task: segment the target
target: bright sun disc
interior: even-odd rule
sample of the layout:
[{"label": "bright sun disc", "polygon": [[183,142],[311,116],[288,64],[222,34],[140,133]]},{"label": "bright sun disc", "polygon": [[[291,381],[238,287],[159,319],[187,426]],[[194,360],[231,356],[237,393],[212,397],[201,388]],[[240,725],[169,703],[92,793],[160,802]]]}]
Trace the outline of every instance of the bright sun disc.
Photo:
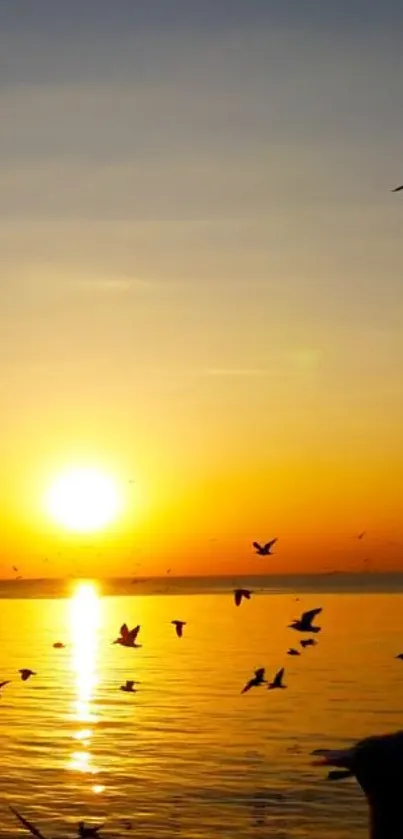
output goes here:
[{"label": "bright sun disc", "polygon": [[70,530],[81,532],[96,531],[104,528],[116,519],[119,513],[121,505],[121,499],[116,485],[112,478],[100,471],[90,468],[76,468],[63,473],[53,482],[48,491],[46,499],[46,504],[48,512],[55,521]]}]

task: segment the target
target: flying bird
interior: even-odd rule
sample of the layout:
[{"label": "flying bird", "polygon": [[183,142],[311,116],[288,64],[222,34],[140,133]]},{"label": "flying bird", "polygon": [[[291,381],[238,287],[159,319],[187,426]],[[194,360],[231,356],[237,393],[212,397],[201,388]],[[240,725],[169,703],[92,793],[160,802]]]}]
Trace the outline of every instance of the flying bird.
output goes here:
[{"label": "flying bird", "polygon": [[10,680],[6,680],[1,682],[0,683],[0,690],[1,692],[2,688],[11,683]]},{"label": "flying bird", "polygon": [[28,830],[31,834],[39,839],[46,839],[46,837],[31,823],[26,819],[14,808],[10,805],[10,809],[26,830]]},{"label": "flying bird", "polygon": [[396,655],[396,659],[398,659],[403,660],[403,653],[398,653],[400,654]]},{"label": "flying bird", "polygon": [[265,668],[260,668],[255,671],[254,677],[248,681],[244,687],[241,692],[242,694],[248,692],[251,688],[259,686],[266,682],[265,675]]},{"label": "flying bird", "polygon": [[278,688],[285,689],[287,686],[283,684],[283,680],[285,669],[281,668],[276,674],[273,680],[273,681],[268,684],[268,690],[276,689]]},{"label": "flying bird", "polygon": [[118,644],[122,646],[133,648],[138,648],[142,646],[135,643],[137,637],[140,630],[140,624],[131,630],[129,630],[127,625],[125,622],[120,629],[120,636],[112,644]]},{"label": "flying bird", "polygon": [[235,589],[234,591],[234,595],[235,605],[238,606],[241,604],[243,598],[250,600],[251,594],[253,593],[249,590],[245,589]]},{"label": "flying bird", "polygon": [[99,837],[99,831],[102,829],[103,825],[99,826],[94,826],[90,827],[85,825],[86,822],[80,821],[78,825],[78,835],[79,839],[90,839],[90,837]]},{"label": "flying bird", "polygon": [[313,621],[316,615],[322,612],[322,607],[319,608],[304,612],[303,613],[300,619],[294,619],[292,623],[289,626],[289,627],[301,632],[311,632],[315,633],[319,632],[322,628],[313,625]]},{"label": "flying bird", "polygon": [[362,540],[366,534],[366,531],[362,531],[364,532],[359,533],[357,537],[358,540]]},{"label": "flying bird", "polygon": [[60,642],[56,642],[53,644],[53,648],[56,649],[61,649],[65,648],[66,645],[64,643]]},{"label": "flying bird", "polygon": [[257,554],[261,556],[265,556],[272,555],[271,549],[278,540],[279,539],[275,538],[263,545],[260,544],[256,541],[252,543],[255,549]]},{"label": "flying bird", "polygon": [[181,638],[183,634],[183,628],[186,624],[186,622],[178,620],[173,620],[172,619],[171,624],[175,626],[176,633],[179,638]]},{"label": "flying bird", "polygon": [[134,693],[137,691],[134,689],[134,685],[138,683],[134,680],[127,680],[125,684],[120,686],[120,690],[126,692]]},{"label": "flying bird", "polygon": [[300,656],[301,654],[299,651],[294,648],[290,648],[287,652],[287,655],[292,656]]},{"label": "flying bird", "polygon": [[403,185],[399,185],[399,186],[391,190],[392,193],[395,193],[403,190]]},{"label": "flying bird", "polygon": [[314,639],[310,638],[308,639],[303,639],[300,641],[300,645],[304,648],[311,646],[317,645],[317,643]]},{"label": "flying bird", "polygon": [[35,671],[31,671],[33,670],[27,668],[23,668],[18,671],[21,675],[21,677],[22,681],[26,681],[32,676],[33,676],[37,675]]}]

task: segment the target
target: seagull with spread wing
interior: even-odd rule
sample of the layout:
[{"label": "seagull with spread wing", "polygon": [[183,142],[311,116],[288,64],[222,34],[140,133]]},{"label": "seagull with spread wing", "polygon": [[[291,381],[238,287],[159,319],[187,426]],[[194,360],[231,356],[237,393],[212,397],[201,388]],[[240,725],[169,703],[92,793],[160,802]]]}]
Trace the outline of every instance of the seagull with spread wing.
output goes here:
[{"label": "seagull with spread wing", "polygon": [[276,674],[272,682],[268,683],[268,690],[279,689],[285,689],[287,686],[283,684],[283,679],[285,671],[285,668],[281,668]]},{"label": "seagull with spread wing", "polygon": [[310,610],[303,613],[300,619],[294,619],[292,623],[288,626],[300,632],[310,632],[317,633],[321,631],[321,627],[315,626],[313,625],[313,621],[316,616],[322,612],[322,607]]},{"label": "seagull with spread wing", "polygon": [[252,544],[255,549],[257,554],[261,556],[268,556],[273,554],[271,550],[274,545],[278,540],[276,537],[265,544],[262,545],[255,540]]},{"label": "seagull with spread wing", "polygon": [[266,682],[265,675],[265,668],[258,668],[255,672],[253,677],[248,681],[244,687],[241,692],[242,694],[248,692],[251,688],[260,686]]},{"label": "seagull with spread wing", "polygon": [[140,625],[138,625],[130,631],[127,625],[125,622],[120,629],[120,636],[112,644],[119,644],[119,645],[131,648],[138,648],[143,646],[135,643],[140,629]]},{"label": "seagull with spread wing", "polygon": [[244,598],[248,600],[250,600],[252,592],[250,590],[242,589],[236,589],[234,590],[234,594],[235,606],[239,606]]},{"label": "seagull with spread wing", "polygon": [[185,621],[177,620],[172,620],[170,624],[174,625],[177,636],[180,638],[183,636],[183,628],[186,624],[186,622]]}]

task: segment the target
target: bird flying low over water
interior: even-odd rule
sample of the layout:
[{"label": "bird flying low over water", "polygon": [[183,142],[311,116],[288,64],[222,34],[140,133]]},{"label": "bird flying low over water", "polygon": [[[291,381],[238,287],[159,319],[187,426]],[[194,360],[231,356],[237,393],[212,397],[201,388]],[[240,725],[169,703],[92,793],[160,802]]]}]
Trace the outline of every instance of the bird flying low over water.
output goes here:
[{"label": "bird flying low over water", "polygon": [[261,556],[265,556],[272,555],[271,549],[278,540],[279,539],[275,538],[270,541],[263,545],[262,545],[255,541],[252,544],[255,549],[257,554]]},{"label": "bird flying low over water", "polygon": [[248,681],[244,687],[241,692],[242,694],[248,692],[251,688],[259,686],[266,683],[265,674],[265,668],[260,668],[255,671],[254,677]]},{"label": "bird flying low over water", "polygon": [[292,623],[289,626],[289,627],[301,632],[311,632],[316,633],[320,631],[322,627],[313,626],[313,621],[316,615],[322,612],[322,607],[302,613],[301,619],[294,619]]},{"label": "bird flying low over water", "polygon": [[26,681],[32,676],[38,675],[36,673],[36,672],[26,668],[24,668],[17,671],[20,673],[22,681]]},{"label": "bird flying low over water", "polygon": [[137,637],[140,630],[140,624],[131,630],[129,630],[127,625],[125,622],[120,629],[120,635],[112,644],[118,644],[122,646],[133,648],[138,648],[142,646],[135,643]]},{"label": "bird flying low over water", "polygon": [[13,813],[23,826],[27,830],[34,836],[38,839],[46,839],[46,837],[31,823],[26,819],[14,808],[10,807],[11,812]]},{"label": "bird flying low over water", "polygon": [[234,595],[235,605],[238,606],[241,604],[243,598],[249,600],[251,596],[252,592],[250,590],[244,589],[235,589],[234,591]]},{"label": "bird flying low over water", "polygon": [[171,624],[175,626],[176,633],[179,638],[181,638],[183,634],[183,628],[186,624],[186,622],[178,620],[173,620],[172,619]]},{"label": "bird flying low over water", "polygon": [[291,648],[287,651],[287,655],[292,656],[300,656],[301,654],[299,651],[293,648]]},{"label": "bird flying low over water", "polygon": [[317,645],[317,643],[314,639],[310,638],[308,639],[303,639],[300,641],[300,645],[304,648]]},{"label": "bird flying low over water", "polygon": [[138,683],[134,681],[136,680],[127,680],[125,684],[120,686],[120,690],[125,692],[129,692],[133,693],[137,692],[135,688],[134,690],[134,685]]},{"label": "bird flying low over water", "polygon": [[270,690],[276,689],[278,688],[285,689],[287,686],[283,684],[283,680],[285,669],[281,668],[276,674],[272,682],[269,683],[267,689]]}]

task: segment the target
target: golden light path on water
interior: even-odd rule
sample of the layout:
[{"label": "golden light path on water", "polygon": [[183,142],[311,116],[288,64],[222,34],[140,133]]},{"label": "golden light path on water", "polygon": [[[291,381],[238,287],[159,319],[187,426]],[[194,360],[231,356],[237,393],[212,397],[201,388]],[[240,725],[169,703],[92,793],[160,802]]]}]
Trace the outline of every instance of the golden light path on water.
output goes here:
[{"label": "golden light path on water", "polygon": [[[69,768],[84,773],[96,774],[98,770],[92,765],[90,748],[93,731],[92,725],[98,721],[92,705],[95,689],[98,683],[97,664],[98,632],[100,621],[100,600],[96,587],[92,582],[78,584],[70,603],[70,629],[73,647],[72,666],[75,676],[76,694],[73,710],[74,717],[79,725],[73,736],[78,743],[71,756]],[[93,792],[98,793],[102,792],[104,787],[98,783],[92,787]]]}]

